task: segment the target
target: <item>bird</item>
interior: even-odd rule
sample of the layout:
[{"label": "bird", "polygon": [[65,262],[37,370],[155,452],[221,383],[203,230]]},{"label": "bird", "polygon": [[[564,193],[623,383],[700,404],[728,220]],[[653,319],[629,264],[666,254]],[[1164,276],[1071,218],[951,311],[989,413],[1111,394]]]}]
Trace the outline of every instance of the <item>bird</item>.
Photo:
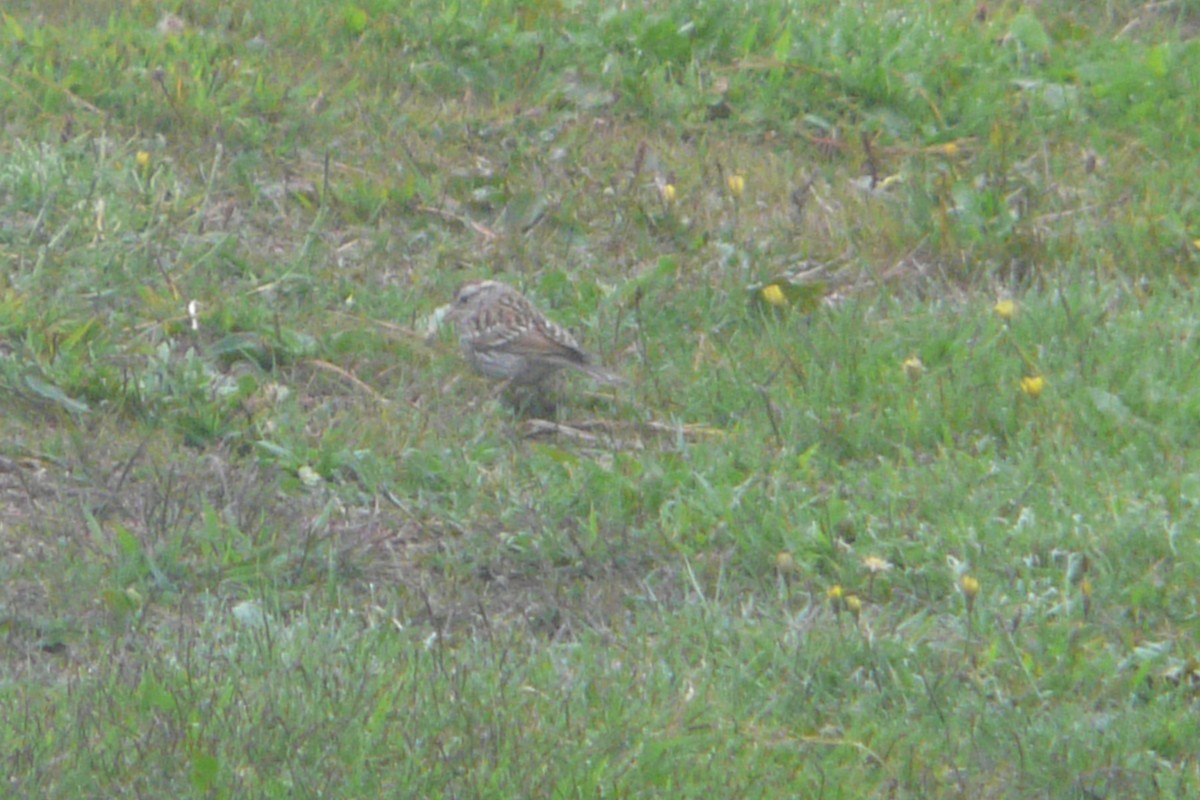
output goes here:
[{"label": "bird", "polygon": [[583,349],[568,331],[546,318],[527,297],[513,287],[496,280],[474,280],[462,284],[457,290],[445,319],[453,323],[458,333],[461,351],[473,368],[487,377],[514,386],[538,386],[564,368],[576,370],[599,384],[616,385],[626,383],[622,377],[594,363],[595,359]]}]

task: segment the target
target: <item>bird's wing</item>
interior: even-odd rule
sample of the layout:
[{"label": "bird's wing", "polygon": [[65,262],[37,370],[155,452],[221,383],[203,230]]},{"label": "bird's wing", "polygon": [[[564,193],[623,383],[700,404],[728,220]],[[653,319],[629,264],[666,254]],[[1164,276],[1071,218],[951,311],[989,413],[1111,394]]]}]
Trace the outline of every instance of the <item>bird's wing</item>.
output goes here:
[{"label": "bird's wing", "polygon": [[578,364],[588,363],[588,357],[579,347],[574,337],[564,329],[546,320],[540,320],[531,327],[522,329],[496,326],[485,329],[473,342],[476,349],[502,349],[512,354],[528,357],[563,361]]}]

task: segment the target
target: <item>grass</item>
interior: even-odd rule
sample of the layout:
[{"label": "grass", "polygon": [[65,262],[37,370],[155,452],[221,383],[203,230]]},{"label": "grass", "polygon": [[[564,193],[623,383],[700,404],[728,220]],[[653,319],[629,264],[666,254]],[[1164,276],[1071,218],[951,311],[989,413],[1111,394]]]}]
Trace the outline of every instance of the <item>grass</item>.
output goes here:
[{"label": "grass", "polygon": [[[155,5],[56,1],[10,4],[0,20],[0,123],[0,442],[0,752],[12,796],[421,797],[1190,797],[1196,794],[1200,481],[1196,341],[1200,218],[1188,177],[1196,174],[1200,12],[1192,2],[1037,3],[566,3],[194,3],[166,17]],[[493,275],[522,287],[631,383],[611,394],[568,380],[554,421],[526,418],[498,403],[444,335],[427,338],[426,322],[463,279]]]}]

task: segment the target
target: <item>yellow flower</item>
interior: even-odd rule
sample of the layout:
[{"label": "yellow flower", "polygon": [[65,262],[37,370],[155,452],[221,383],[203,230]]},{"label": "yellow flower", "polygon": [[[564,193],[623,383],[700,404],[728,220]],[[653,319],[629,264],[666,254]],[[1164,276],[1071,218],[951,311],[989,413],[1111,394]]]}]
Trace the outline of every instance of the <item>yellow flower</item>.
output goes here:
[{"label": "yellow flower", "polygon": [[994,307],[995,313],[1004,321],[1009,321],[1015,316],[1016,308],[1015,302],[1009,299],[1004,299],[996,303]]},{"label": "yellow flower", "polygon": [[959,154],[959,146],[954,142],[948,142],[941,147],[942,151],[944,155],[950,158],[953,158]]},{"label": "yellow flower", "polygon": [[794,572],[796,568],[794,557],[790,552],[782,551],[776,555],[775,560],[776,569],[780,572]]},{"label": "yellow flower", "polygon": [[672,203],[675,201],[677,194],[676,187],[672,184],[668,183],[663,186],[661,191],[664,201],[668,203]]},{"label": "yellow flower", "polygon": [[845,598],[845,603],[847,608],[856,618],[860,615],[862,608],[862,602],[856,595],[850,595]]},{"label": "yellow flower", "polygon": [[826,595],[832,606],[835,615],[840,613],[843,605],[844,592],[841,584],[835,584],[827,590]]},{"label": "yellow flower", "polygon": [[977,579],[970,575],[964,574],[960,580],[960,588],[964,597],[968,613],[972,612],[975,600],[980,590],[980,583]]},{"label": "yellow flower", "polygon": [[1044,391],[1046,384],[1045,378],[1041,376],[1028,376],[1021,379],[1020,384],[1020,389],[1024,394],[1032,399],[1037,399]]},{"label": "yellow flower", "polygon": [[1193,240],[1192,244],[1198,249],[1200,249],[1200,238],[1196,238],[1198,239]]},{"label": "yellow flower", "polygon": [[925,366],[919,357],[915,355],[905,359],[902,366],[904,373],[910,381],[917,381],[925,371]]},{"label": "yellow flower", "polygon": [[730,193],[736,198],[741,196],[745,189],[745,181],[743,175],[735,174],[727,177],[727,186]]},{"label": "yellow flower", "polygon": [[780,307],[787,305],[788,301],[786,296],[781,287],[775,282],[764,287],[761,291],[761,295],[764,301],[770,305]]},{"label": "yellow flower", "polygon": [[150,152],[143,150],[138,150],[135,157],[137,166],[142,169],[144,169],[149,166],[151,159]]}]

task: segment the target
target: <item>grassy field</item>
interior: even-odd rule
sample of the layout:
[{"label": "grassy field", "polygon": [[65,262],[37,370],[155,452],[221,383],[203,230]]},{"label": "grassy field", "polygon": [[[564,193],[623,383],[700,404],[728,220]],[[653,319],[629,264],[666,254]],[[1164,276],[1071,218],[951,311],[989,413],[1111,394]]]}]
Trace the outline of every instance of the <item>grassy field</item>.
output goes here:
[{"label": "grassy field", "polygon": [[[1200,236],[1200,4],[1194,0],[749,2],[416,2],[13,0],[0,17],[0,771],[9,797],[848,798],[1188,798],[1200,796]],[[602,390],[569,376],[545,419],[512,409],[461,360],[452,333],[429,334],[429,319],[462,281],[483,276],[518,285],[630,384]]]}]

